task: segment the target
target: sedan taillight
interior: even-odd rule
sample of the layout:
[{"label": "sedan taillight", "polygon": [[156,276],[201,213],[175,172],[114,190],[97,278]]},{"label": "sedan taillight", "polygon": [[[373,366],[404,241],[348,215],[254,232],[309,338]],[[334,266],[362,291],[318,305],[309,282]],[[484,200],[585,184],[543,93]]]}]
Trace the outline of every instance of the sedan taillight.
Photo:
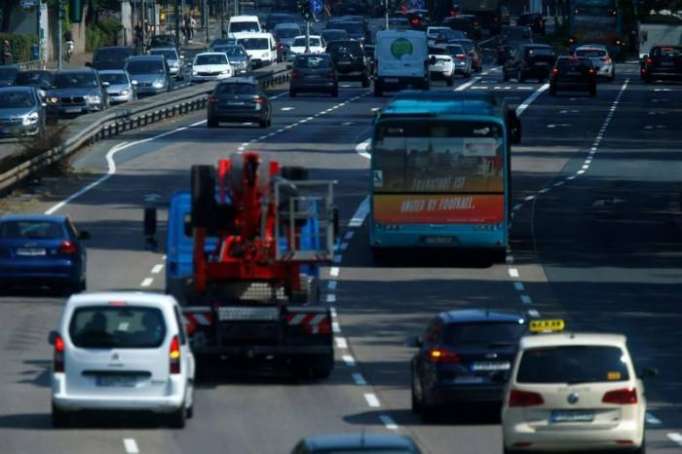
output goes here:
[{"label": "sedan taillight", "polygon": [[65,240],[60,243],[58,250],[59,254],[66,255],[73,255],[77,254],[78,250],[78,249],[77,245],[73,242],[68,240]]},{"label": "sedan taillight", "polygon": [[172,338],[169,350],[169,370],[170,374],[181,374],[181,365],[180,361],[181,357],[179,337],[177,335]]}]

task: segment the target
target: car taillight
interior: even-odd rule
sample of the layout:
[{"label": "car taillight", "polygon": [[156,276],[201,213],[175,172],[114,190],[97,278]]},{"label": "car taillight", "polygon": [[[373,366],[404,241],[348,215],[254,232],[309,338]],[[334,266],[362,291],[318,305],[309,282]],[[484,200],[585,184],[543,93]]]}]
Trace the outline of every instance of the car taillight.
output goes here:
[{"label": "car taillight", "polygon": [[538,393],[518,390],[512,389],[509,395],[508,403],[509,407],[527,407],[541,405],[544,403],[542,396]]},{"label": "car taillight", "polygon": [[60,244],[58,250],[59,254],[68,255],[73,255],[77,253],[78,249],[75,243],[71,241],[67,240],[60,242]]},{"label": "car taillight", "polygon": [[645,62],[647,66],[648,65],[652,65],[653,64],[653,60],[651,58],[647,58]]},{"label": "car taillight", "polygon": [[456,364],[461,362],[461,358],[457,353],[441,348],[432,348],[427,351],[427,356],[429,361],[433,363],[448,364]]},{"label": "car taillight", "polygon": [[625,388],[607,392],[603,397],[602,402],[606,403],[622,405],[636,404],[638,401],[637,392],[635,388]]},{"label": "car taillight", "polygon": [[177,335],[172,338],[169,350],[169,368],[170,374],[181,374],[181,365],[180,360],[181,356],[180,347],[180,343]]},{"label": "car taillight", "polygon": [[65,344],[63,339],[61,336],[57,335],[54,340],[54,349],[53,368],[53,372],[64,372],[64,356]]},{"label": "car taillight", "polygon": [[591,68],[587,70],[588,74],[593,75],[595,75],[596,74],[594,69]]},{"label": "car taillight", "polygon": [[459,60],[465,60],[466,56],[463,54],[457,54],[456,57]]},{"label": "car taillight", "polygon": [[558,68],[553,68],[551,74],[554,78],[555,77],[559,75],[559,71]]}]

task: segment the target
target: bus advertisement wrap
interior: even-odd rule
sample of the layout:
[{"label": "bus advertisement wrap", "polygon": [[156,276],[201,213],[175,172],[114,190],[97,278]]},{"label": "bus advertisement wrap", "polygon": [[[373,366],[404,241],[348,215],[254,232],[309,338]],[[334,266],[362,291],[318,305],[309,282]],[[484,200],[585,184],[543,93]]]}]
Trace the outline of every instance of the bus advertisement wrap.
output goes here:
[{"label": "bus advertisement wrap", "polygon": [[373,196],[373,206],[374,218],[377,223],[384,224],[489,224],[500,223],[504,221],[504,195],[390,195],[382,194]]}]

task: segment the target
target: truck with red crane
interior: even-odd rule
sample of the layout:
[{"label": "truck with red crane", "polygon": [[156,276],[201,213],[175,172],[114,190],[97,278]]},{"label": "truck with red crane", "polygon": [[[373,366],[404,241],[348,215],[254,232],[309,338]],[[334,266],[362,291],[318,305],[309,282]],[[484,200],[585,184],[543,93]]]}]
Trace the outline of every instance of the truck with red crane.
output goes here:
[{"label": "truck with red crane", "polygon": [[200,370],[204,361],[213,362],[226,358],[281,360],[296,376],[317,379],[325,378],[331,373],[334,363],[332,310],[329,305],[320,301],[319,282],[320,267],[331,262],[338,228],[338,214],[333,202],[334,181],[309,181],[305,168],[281,166],[278,162],[265,160],[256,153],[246,152],[220,160],[216,166],[196,165],[191,168],[191,190],[179,191],[172,196],[168,213],[166,247],[166,291],[180,301],[187,333]]}]

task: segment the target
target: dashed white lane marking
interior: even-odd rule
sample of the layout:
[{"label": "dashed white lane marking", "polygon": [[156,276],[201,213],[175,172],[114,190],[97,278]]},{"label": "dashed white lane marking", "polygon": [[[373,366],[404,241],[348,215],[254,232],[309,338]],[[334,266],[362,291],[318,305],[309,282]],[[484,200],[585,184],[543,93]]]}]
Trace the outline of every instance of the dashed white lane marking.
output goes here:
[{"label": "dashed white lane marking", "polygon": [[508,273],[510,277],[515,279],[519,278],[519,272],[517,268],[509,268],[508,271]]},{"label": "dashed white lane marking", "polygon": [[356,362],[354,357],[351,355],[347,354],[342,356],[342,359],[346,365],[346,366],[351,367],[355,366]]},{"label": "dashed white lane marking", "polygon": [[153,278],[149,278],[149,277],[143,280],[140,285],[142,287],[150,287],[153,282]]},{"label": "dashed white lane marking", "polygon": [[335,266],[334,266],[330,268],[330,276],[334,277],[338,277],[339,275],[340,270],[339,267]]},{"label": "dashed white lane marking", "polygon": [[332,294],[328,294],[326,297],[326,301],[329,303],[335,303],[336,301],[336,295]]},{"label": "dashed white lane marking", "polygon": [[349,247],[349,243],[348,242],[344,242],[340,244],[339,248],[341,251],[345,251]]},{"label": "dashed white lane marking", "polygon": [[507,254],[505,260],[506,263],[509,264],[513,264],[514,262],[514,256],[510,254]]},{"label": "dashed white lane marking", "polygon": [[381,405],[379,400],[375,394],[373,393],[365,393],[364,396],[367,403],[371,408],[379,408]]},{"label": "dashed white lane marking", "polygon": [[151,273],[154,274],[158,274],[163,270],[164,266],[163,264],[157,264],[151,269]]},{"label": "dashed white lane marking", "polygon": [[670,440],[674,442],[680,446],[682,446],[682,435],[678,433],[668,433],[667,436]]},{"label": "dashed white lane marking", "polygon": [[381,420],[387,430],[398,431],[399,427],[391,417],[387,415],[379,415],[379,419]]},{"label": "dashed white lane marking", "polygon": [[337,313],[336,308],[332,307],[331,306],[330,311],[331,315],[333,319],[336,319],[337,317]]},{"label": "dashed white lane marking", "polygon": [[343,337],[335,337],[335,340],[337,348],[342,349],[347,349],[348,347],[347,340]]},{"label": "dashed white lane marking", "polygon": [[139,449],[135,439],[129,438],[125,438],[127,439],[123,439],[124,448],[126,453],[129,454],[139,454]]},{"label": "dashed white lane marking", "polygon": [[521,302],[524,304],[532,304],[532,300],[529,295],[523,294],[524,295],[520,295]]},{"label": "dashed white lane marking", "polygon": [[333,280],[328,282],[328,289],[333,291],[334,290],[336,289],[338,284],[337,281]]},{"label": "dashed white lane marking", "polygon": [[525,290],[524,284],[522,282],[518,281],[516,282],[514,282],[514,286],[517,291],[521,291],[520,292]]},{"label": "dashed white lane marking", "polygon": [[338,322],[334,321],[333,323],[332,321],[332,329],[333,333],[337,334],[341,332],[341,330],[340,326]]},{"label": "dashed white lane marking", "polygon": [[481,80],[481,77],[475,77],[470,81],[461,85],[454,89],[454,91],[463,91],[467,89],[476,83],[480,80]]},{"label": "dashed white lane marking", "polygon": [[351,219],[349,223],[349,227],[361,227],[369,211],[369,198],[365,197],[357,209],[355,213]]},{"label": "dashed white lane marking", "polygon": [[365,386],[367,385],[367,381],[365,379],[362,374],[358,373],[354,373],[353,372],[352,377],[356,385],[361,386]]},{"label": "dashed white lane marking", "polygon": [[662,421],[656,417],[656,416],[649,412],[647,412],[645,416],[646,420],[646,423],[653,425],[658,425],[662,424]]}]

